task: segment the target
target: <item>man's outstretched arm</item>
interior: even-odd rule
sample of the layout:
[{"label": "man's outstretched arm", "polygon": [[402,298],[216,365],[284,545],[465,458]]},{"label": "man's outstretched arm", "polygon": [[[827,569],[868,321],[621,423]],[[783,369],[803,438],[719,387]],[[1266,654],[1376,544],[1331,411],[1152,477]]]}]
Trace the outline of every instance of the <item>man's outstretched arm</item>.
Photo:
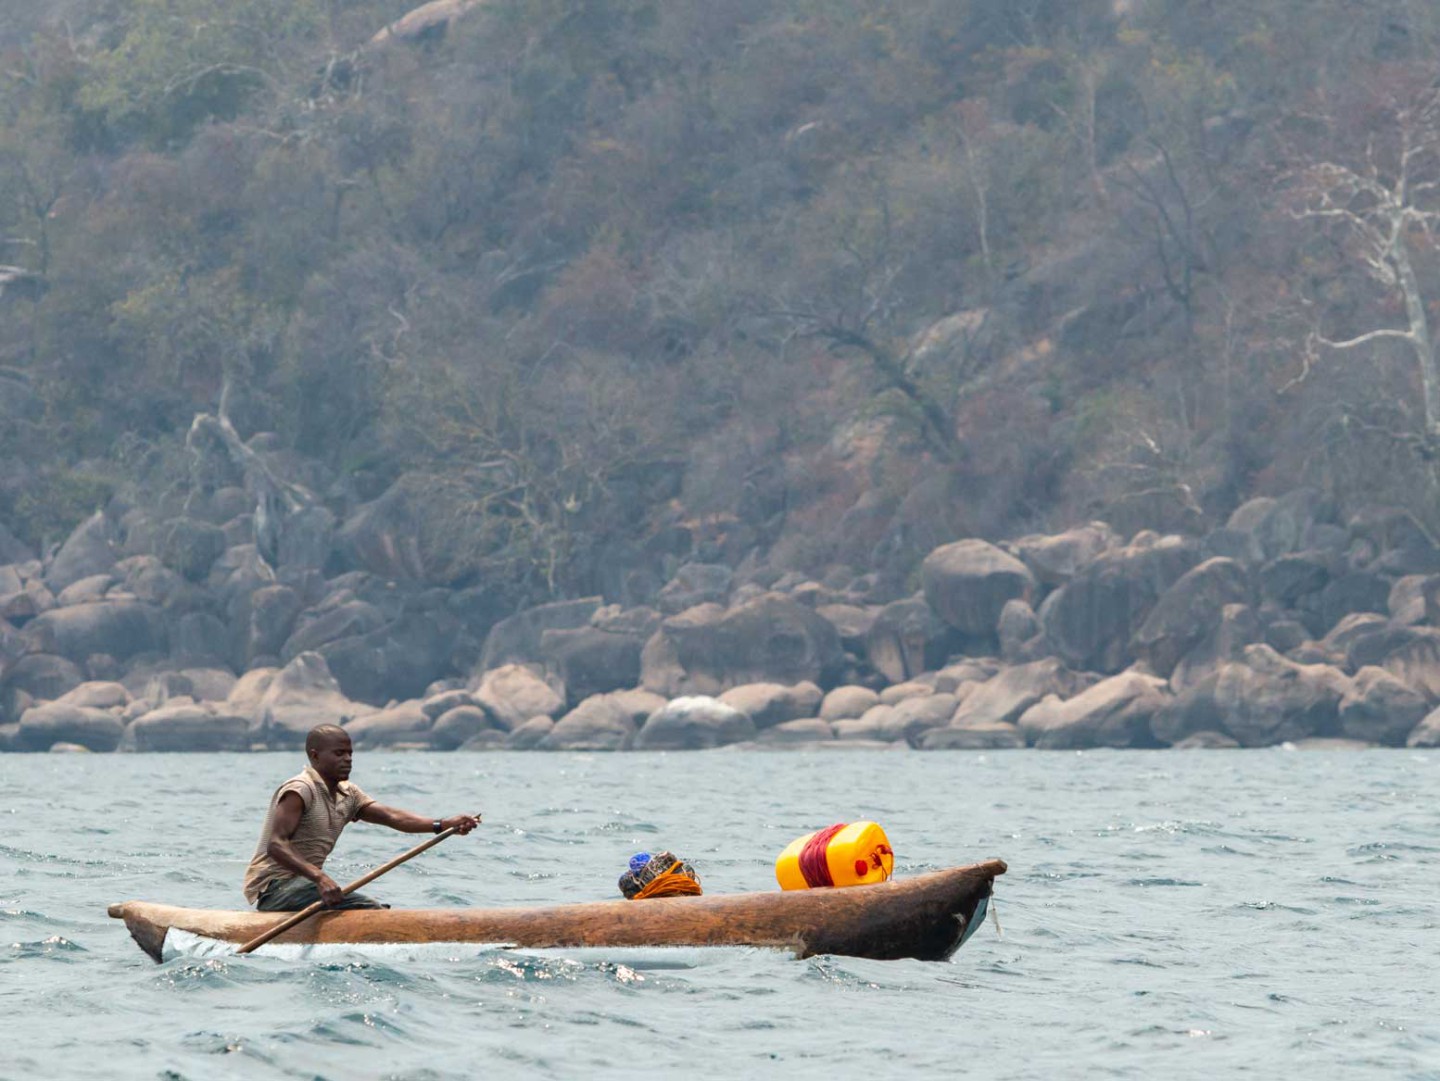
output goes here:
[{"label": "man's outstretched arm", "polygon": [[[412,833],[424,833],[437,832],[452,828],[462,835],[467,834],[479,824],[478,818],[468,814],[456,815],[441,819],[429,818],[407,811],[371,802],[361,809],[358,816],[361,821],[382,825],[401,832]],[[438,821],[439,829],[434,828]]]}]

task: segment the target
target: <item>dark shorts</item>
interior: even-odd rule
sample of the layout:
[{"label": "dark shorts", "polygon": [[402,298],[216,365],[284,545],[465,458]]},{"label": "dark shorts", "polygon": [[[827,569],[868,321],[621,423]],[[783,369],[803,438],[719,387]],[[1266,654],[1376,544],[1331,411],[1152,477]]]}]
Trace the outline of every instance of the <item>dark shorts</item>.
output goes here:
[{"label": "dark shorts", "polygon": [[[258,911],[273,912],[298,911],[322,899],[315,883],[301,876],[274,880],[261,894],[256,904]],[[339,905],[333,906],[332,910],[349,909],[383,909],[391,907],[359,892],[347,895]]]}]

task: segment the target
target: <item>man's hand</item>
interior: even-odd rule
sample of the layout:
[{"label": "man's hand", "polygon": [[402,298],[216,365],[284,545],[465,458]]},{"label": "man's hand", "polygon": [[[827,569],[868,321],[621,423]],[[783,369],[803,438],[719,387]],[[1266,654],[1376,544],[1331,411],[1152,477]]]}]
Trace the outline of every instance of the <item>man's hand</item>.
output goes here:
[{"label": "man's hand", "polygon": [[454,816],[441,820],[441,831],[454,828],[459,835],[466,835],[479,824],[479,817],[471,815],[464,814]]},{"label": "man's hand", "polygon": [[315,881],[320,893],[321,899],[325,906],[333,908],[341,904],[345,898],[342,889],[332,878],[322,872]]}]

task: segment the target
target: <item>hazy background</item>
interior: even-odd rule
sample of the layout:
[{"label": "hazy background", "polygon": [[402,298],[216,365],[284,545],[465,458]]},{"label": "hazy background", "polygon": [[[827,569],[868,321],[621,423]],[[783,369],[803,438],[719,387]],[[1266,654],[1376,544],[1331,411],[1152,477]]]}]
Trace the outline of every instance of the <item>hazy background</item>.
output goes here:
[{"label": "hazy background", "polygon": [[[1436,171],[1433,93],[1440,15],[1431,5],[1389,0],[885,2],[443,0],[412,13],[404,0],[3,0],[0,25],[0,524],[32,553],[56,542],[113,495],[175,515],[198,482],[182,441],[196,412],[216,410],[225,381],[234,427],[340,517],[388,491],[408,508],[421,579],[439,584],[500,583],[502,607],[588,592],[637,601],[674,557],[737,562],[751,550],[817,577],[836,564],[905,577],[934,545],[961,536],[999,537],[1104,518],[1124,534],[1143,527],[1204,532],[1251,495],[1317,486],[1347,515],[1376,502],[1400,505],[1435,527],[1432,424],[1419,388],[1429,338],[1380,338],[1341,352],[1323,346],[1380,328],[1421,329],[1438,288],[1426,209]],[[1384,191],[1407,211],[1387,226]]]}]

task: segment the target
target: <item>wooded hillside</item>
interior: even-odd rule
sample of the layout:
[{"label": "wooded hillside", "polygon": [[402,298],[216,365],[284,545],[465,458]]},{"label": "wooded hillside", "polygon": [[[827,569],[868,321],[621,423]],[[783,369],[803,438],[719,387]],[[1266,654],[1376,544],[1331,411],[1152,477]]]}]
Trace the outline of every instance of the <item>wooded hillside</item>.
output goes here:
[{"label": "wooded hillside", "polygon": [[0,543],[42,552],[103,504],[171,521],[244,476],[272,502],[255,509],[257,530],[316,508],[345,523],[368,503],[380,548],[355,535],[346,559],[382,574],[453,587],[485,586],[503,607],[582,593],[643,604],[682,562],[766,561],[816,577],[877,572],[900,596],[936,544],[1106,520],[1123,534],[1144,527],[1203,531],[1251,496],[1311,485],[1347,513],[1399,504],[1434,533],[1440,384],[1431,325],[1440,288],[1432,227],[1440,210],[1440,8],[1396,0],[826,0],[440,0],[420,8],[399,0],[0,0]]}]

